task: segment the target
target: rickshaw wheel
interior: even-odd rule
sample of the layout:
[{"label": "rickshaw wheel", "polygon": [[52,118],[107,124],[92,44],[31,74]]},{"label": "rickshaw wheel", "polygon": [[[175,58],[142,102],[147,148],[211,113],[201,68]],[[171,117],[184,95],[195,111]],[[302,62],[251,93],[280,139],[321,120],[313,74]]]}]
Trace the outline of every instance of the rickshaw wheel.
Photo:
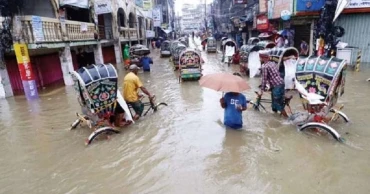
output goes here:
[{"label": "rickshaw wheel", "polygon": [[118,133],[121,132],[111,127],[103,127],[101,128],[100,128],[96,130],[91,134],[90,135],[86,141],[86,145],[92,144],[90,143],[97,137],[102,134]]},{"label": "rickshaw wheel", "polygon": [[335,112],[337,112],[337,116],[338,115],[336,119],[334,121],[338,119],[338,117],[341,117],[347,124],[350,120],[346,114],[341,111],[332,109],[329,111],[335,114]]},{"label": "rickshaw wheel", "polygon": [[160,106],[168,106],[168,104],[163,102],[159,102],[161,103],[157,103],[153,108],[154,112],[156,112]]},{"label": "rickshaw wheel", "polygon": [[76,128],[81,122],[81,119],[77,119],[76,121],[71,124],[71,126],[70,130],[72,130]]},{"label": "rickshaw wheel", "polygon": [[336,140],[341,142],[342,140],[340,134],[333,128],[325,124],[316,122],[309,122],[300,127],[299,130],[302,131],[308,129],[318,129],[326,131],[333,136]]}]

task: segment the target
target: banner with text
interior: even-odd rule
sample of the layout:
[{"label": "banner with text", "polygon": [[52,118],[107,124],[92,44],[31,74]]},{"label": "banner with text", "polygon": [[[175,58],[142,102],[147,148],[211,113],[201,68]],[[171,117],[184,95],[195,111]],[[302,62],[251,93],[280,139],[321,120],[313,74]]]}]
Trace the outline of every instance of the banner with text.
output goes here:
[{"label": "banner with text", "polygon": [[152,9],[152,1],[150,0],[143,0],[143,9],[144,11],[148,11]]},{"label": "banner with text", "polygon": [[110,0],[95,0],[94,5],[95,13],[98,15],[103,14],[112,13],[112,5]]},{"label": "banner with text", "polygon": [[325,2],[325,0],[297,0],[296,5],[296,11],[319,11],[321,9]]},{"label": "banner with text", "polygon": [[19,70],[25,94],[28,100],[31,100],[36,99],[40,96],[38,96],[37,86],[35,80],[35,76],[33,72],[31,64],[27,46],[26,44],[17,44],[17,43],[13,45],[14,47],[15,52]]},{"label": "banner with text", "polygon": [[152,12],[153,18],[153,22],[154,22],[153,26],[156,27],[161,27],[161,11],[160,7],[155,7]]},{"label": "banner with text", "polygon": [[369,8],[370,6],[370,0],[350,0],[349,6],[348,4],[346,8]]}]

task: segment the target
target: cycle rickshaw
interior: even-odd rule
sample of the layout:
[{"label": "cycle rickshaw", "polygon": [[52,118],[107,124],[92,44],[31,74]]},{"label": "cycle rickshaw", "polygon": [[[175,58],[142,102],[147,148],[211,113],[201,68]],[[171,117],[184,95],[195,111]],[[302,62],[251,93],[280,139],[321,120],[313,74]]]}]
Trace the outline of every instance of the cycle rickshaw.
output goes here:
[{"label": "cycle rickshaw", "polygon": [[171,45],[170,41],[167,40],[165,41],[161,44],[160,57],[169,56],[171,55]]},{"label": "cycle rickshaw", "polygon": [[[344,106],[342,105],[336,108],[338,98],[343,95],[344,91],[347,65],[345,60],[340,59],[333,57],[329,58],[322,56],[320,57],[314,56],[308,57],[299,57],[293,67],[285,67],[285,71],[288,68],[294,68],[295,72],[295,76],[292,80],[294,83],[294,89],[297,90],[302,101],[303,107],[305,112],[300,112],[292,114],[289,119],[293,123],[298,126],[299,130],[302,131],[312,129],[326,132],[339,141],[344,141],[340,134],[334,128],[330,126],[331,123],[338,120],[338,118],[342,118],[345,122],[349,122],[349,118],[341,111]],[[271,101],[267,99],[262,99],[262,97],[257,95],[256,102],[253,103],[254,108],[257,110],[265,109],[261,103],[262,102],[270,103]],[[286,96],[285,100],[288,107],[290,110],[289,102],[292,96]],[[281,56],[278,60],[283,60]]]},{"label": "cycle rickshaw", "polygon": [[207,44],[206,42],[207,46],[207,50],[208,54],[210,52],[217,52],[217,44],[216,39],[212,37],[208,37],[207,40]]},{"label": "cycle rickshaw", "polygon": [[200,79],[202,75],[202,71],[201,67],[202,59],[200,53],[192,49],[187,49],[181,53],[179,57],[179,82],[186,80],[198,80]]},{"label": "cycle rickshaw", "polygon": [[[74,87],[77,93],[77,98],[81,108],[82,114],[76,113],[77,119],[71,124],[71,130],[84,123],[93,131],[87,139],[85,143],[88,145],[96,138],[101,135],[108,135],[121,132],[120,131],[119,127],[114,127],[112,119],[116,116],[115,111],[117,106],[121,106],[125,114],[124,118],[126,122],[134,123],[130,108],[132,107],[127,104],[118,89],[118,75],[116,70],[112,64],[102,64],[98,65],[92,65],[88,67],[83,67],[70,73],[74,81]],[[158,107],[162,105],[167,106],[167,103],[161,103],[155,104],[155,99],[149,100],[151,101],[142,104],[149,107],[144,114],[144,117],[151,109],[154,112],[158,110]]]},{"label": "cycle rickshaw", "polygon": [[228,39],[223,42],[223,54],[222,58],[223,62],[229,63],[227,64],[229,65],[231,64],[232,56],[236,53],[237,49],[237,45],[232,39]]},{"label": "cycle rickshaw", "polygon": [[174,68],[176,71],[179,67],[179,58],[181,53],[186,50],[187,47],[183,44],[179,43],[181,44],[179,44],[175,47],[174,52],[172,55],[172,60]]}]

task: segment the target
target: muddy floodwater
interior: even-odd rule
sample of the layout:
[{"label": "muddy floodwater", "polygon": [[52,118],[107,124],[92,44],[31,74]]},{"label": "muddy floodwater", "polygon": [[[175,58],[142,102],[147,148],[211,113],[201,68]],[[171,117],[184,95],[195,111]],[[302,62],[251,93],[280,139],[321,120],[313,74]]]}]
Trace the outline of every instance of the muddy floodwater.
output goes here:
[{"label": "muddy floodwater", "polygon": [[[271,113],[257,112],[251,109],[243,112],[244,126],[242,131],[227,130],[222,124],[224,111],[218,106],[221,93],[199,87],[196,81],[178,84],[177,76],[167,58],[159,58],[159,51],[153,51],[152,55],[154,62],[151,73],[140,73],[141,80],[149,90],[157,96],[157,102],[163,101],[169,105],[154,114],[150,114],[123,130],[120,134],[114,135],[108,140],[97,141],[87,147],[83,143],[91,132],[88,128],[79,128],[72,131],[68,130],[71,123],[76,119],[75,113],[80,110],[73,87],[63,87],[43,93],[39,101],[28,102],[21,96],[0,101],[1,110],[0,125],[0,193],[14,194],[65,193],[71,194],[90,193],[109,193],[142,194],[146,193],[175,194],[193,194],[204,193],[217,194],[236,193],[287,194],[310,193],[363,194],[370,193],[370,102],[370,82],[365,81],[370,75],[370,70],[366,67],[360,72],[348,71],[345,92],[338,104],[344,104],[344,111],[351,120],[350,124],[339,121],[333,125],[345,139],[345,143],[339,143],[329,136],[298,132],[295,127],[284,122],[282,118]],[[230,67],[220,62],[221,54],[208,54],[202,52],[205,61],[204,74],[237,71],[239,67]],[[255,98],[254,91],[260,83],[258,78],[246,79],[253,89],[244,93],[250,100]],[[298,98],[295,94],[292,107],[296,110],[303,110]],[[121,81],[126,73],[120,68]]]}]

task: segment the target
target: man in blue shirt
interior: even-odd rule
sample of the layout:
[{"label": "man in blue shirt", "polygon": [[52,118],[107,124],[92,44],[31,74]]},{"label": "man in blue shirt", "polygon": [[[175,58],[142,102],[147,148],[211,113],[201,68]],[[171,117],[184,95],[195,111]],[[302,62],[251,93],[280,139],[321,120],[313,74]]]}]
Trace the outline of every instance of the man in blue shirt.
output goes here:
[{"label": "man in blue shirt", "polygon": [[145,55],[145,56],[141,58],[141,62],[140,62],[143,68],[143,71],[146,72],[150,72],[150,65],[154,63],[153,62],[151,58],[149,57],[147,56],[149,55]]},{"label": "man in blue shirt", "polygon": [[242,128],[243,124],[242,117],[242,111],[248,110],[247,109],[247,102],[246,98],[243,94],[239,93],[232,92],[228,92],[220,100],[221,107],[225,109],[224,116],[224,125],[233,129],[238,129]]}]

